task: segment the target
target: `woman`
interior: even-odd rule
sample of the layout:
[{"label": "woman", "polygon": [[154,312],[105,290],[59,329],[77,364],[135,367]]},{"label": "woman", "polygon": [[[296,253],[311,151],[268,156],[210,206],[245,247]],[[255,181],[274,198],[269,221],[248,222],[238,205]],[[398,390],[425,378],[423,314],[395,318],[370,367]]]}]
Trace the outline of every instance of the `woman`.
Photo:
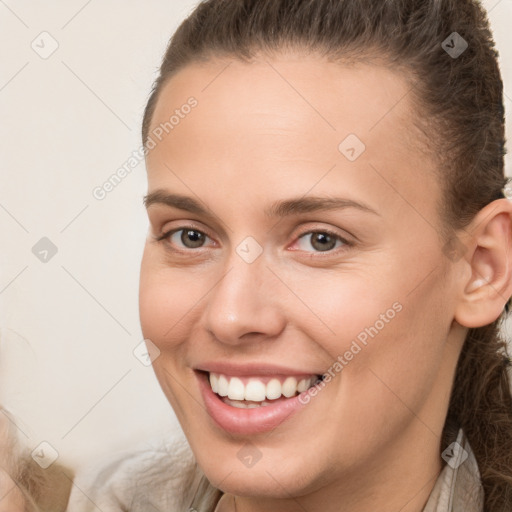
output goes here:
[{"label": "woman", "polygon": [[[206,0],[183,22],[171,40],[144,115],[143,130],[148,178],[147,210],[151,226],[141,267],[140,319],[157,378],[179,420],[197,463],[195,474],[159,476],[159,483],[122,486],[145,476],[134,457],[120,474],[111,510],[164,510],[169,502],[163,488],[171,482],[182,495],[180,509],[204,512],[309,511],[512,511],[512,403],[506,346],[499,332],[512,291],[511,204],[504,195],[504,120],[501,77],[485,12],[475,0]],[[97,506],[115,485],[88,494]],[[170,461],[160,456],[151,468],[154,473]]]}]

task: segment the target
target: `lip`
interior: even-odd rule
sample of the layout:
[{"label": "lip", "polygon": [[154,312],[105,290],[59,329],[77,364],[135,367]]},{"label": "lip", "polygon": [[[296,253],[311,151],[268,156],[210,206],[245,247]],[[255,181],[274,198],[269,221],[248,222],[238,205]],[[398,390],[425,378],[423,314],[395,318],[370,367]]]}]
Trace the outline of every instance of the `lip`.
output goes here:
[{"label": "lip", "polygon": [[[284,399],[274,404],[249,409],[233,407],[224,403],[218,395],[212,390],[208,380],[208,374],[204,371],[195,370],[195,374],[198,380],[200,389],[208,414],[219,427],[232,434],[249,435],[267,432],[274,429],[291,417],[305,406],[300,400],[301,396],[307,394],[307,390],[294,397]],[[246,370],[245,375],[249,374]]]},{"label": "lip", "polygon": [[276,365],[261,364],[255,363],[236,364],[219,361],[203,363],[193,369],[205,372],[223,374],[229,376],[240,376],[244,377],[253,376],[263,376],[278,375],[287,376],[308,377],[312,375],[320,375],[324,372],[312,372],[299,369]]}]

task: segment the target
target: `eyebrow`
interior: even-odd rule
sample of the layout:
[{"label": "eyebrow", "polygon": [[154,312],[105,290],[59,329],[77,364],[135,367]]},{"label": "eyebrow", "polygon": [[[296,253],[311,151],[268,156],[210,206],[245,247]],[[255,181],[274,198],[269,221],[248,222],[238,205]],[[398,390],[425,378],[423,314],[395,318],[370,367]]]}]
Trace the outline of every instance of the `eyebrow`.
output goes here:
[{"label": "eyebrow", "polygon": [[[326,210],[331,210],[351,208],[356,208],[362,211],[381,216],[378,212],[367,205],[347,198],[331,197],[321,197],[309,196],[276,201],[264,210],[264,215],[270,218],[277,217],[282,217]],[[210,217],[212,216],[208,209],[202,206],[200,202],[191,197],[173,193],[169,193],[160,189],[150,193],[144,197],[144,204],[147,209],[152,205],[156,204],[160,204],[197,214]]]}]

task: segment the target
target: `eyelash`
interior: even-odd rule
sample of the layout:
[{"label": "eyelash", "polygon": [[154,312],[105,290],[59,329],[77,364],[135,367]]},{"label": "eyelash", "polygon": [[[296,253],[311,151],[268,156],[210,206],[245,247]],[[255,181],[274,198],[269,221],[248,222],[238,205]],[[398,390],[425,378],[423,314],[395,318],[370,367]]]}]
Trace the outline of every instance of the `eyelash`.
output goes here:
[{"label": "eyelash", "polygon": [[[311,235],[317,233],[325,234],[333,238],[342,242],[344,246],[327,250],[328,251],[305,251],[311,254],[311,257],[319,258],[323,257],[322,254],[326,254],[328,256],[332,256],[333,254],[337,254],[341,251],[345,251],[354,245],[354,243],[347,240],[336,233],[328,229],[319,229],[315,230],[309,230],[302,233],[297,236],[297,241],[307,235]],[[155,239],[160,243],[164,242],[172,235],[178,232],[188,230],[197,232],[211,239],[213,239],[209,235],[193,226],[180,226],[182,227],[170,230]],[[171,247],[170,250],[175,253],[190,256],[196,249],[186,249],[182,250]],[[300,248],[295,250],[300,252]],[[197,248],[200,249],[203,247]]]}]

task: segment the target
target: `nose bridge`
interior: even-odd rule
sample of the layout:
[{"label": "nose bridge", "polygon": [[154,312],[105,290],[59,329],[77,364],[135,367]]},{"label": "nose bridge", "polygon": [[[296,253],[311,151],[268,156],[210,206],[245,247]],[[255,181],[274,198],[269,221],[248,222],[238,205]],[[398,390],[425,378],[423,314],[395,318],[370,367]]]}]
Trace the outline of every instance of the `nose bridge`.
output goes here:
[{"label": "nose bridge", "polygon": [[207,306],[205,314],[205,327],[220,341],[226,343],[238,343],[246,333],[259,334],[265,337],[277,335],[283,327],[284,320],[276,302],[276,295],[271,293],[275,286],[275,277],[267,268],[268,263],[263,252],[256,254],[254,242],[248,239],[233,249],[223,268],[222,275],[207,297]]}]

